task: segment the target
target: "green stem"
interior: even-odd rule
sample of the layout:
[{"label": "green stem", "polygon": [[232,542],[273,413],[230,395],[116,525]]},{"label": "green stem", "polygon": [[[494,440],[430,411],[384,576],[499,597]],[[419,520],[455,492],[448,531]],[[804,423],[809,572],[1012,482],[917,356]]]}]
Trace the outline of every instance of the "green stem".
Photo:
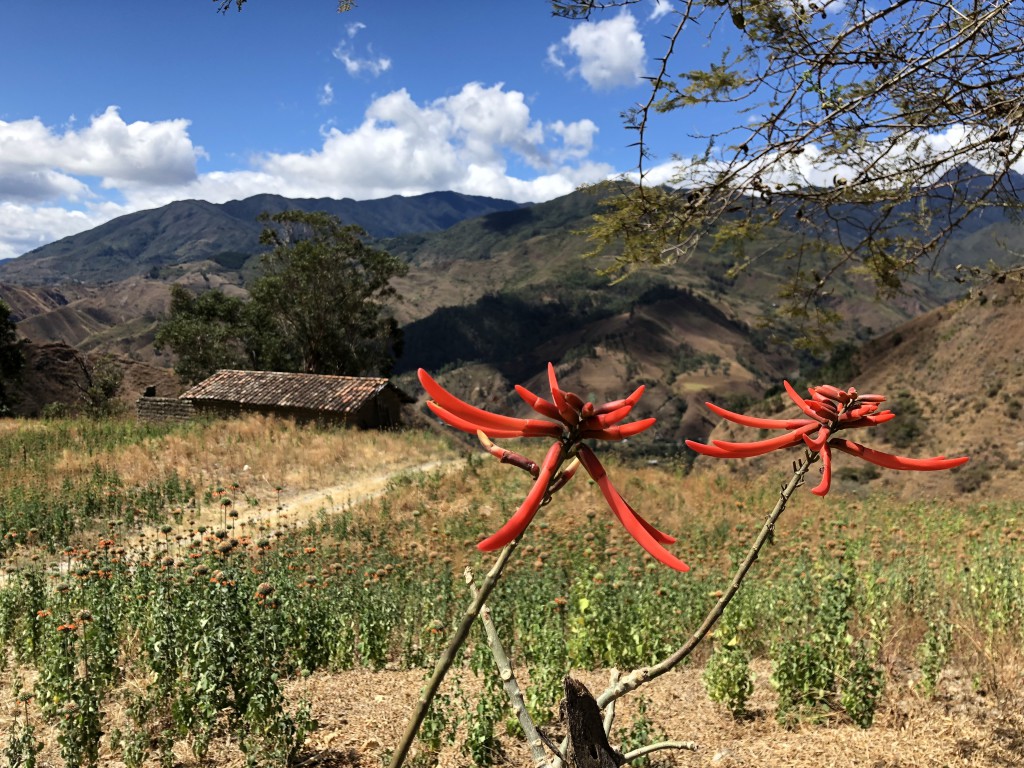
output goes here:
[{"label": "green stem", "polygon": [[504,547],[466,611],[459,626],[447,647],[438,660],[433,673],[423,692],[402,739],[392,756],[389,768],[401,768],[419,729],[429,710],[431,703],[448,671],[453,663],[458,651],[468,637],[471,627],[494,588],[505,566],[519,542],[517,538]]},{"label": "green stem", "polygon": [[[542,739],[528,711],[511,663],[498,634],[497,629],[491,617],[489,608],[485,605],[482,610],[480,617],[484,627],[490,649],[498,669],[505,693],[524,733],[525,739],[536,768],[544,768],[547,758]],[[465,581],[475,598],[478,592],[473,579],[472,570],[467,566],[465,570]]]}]

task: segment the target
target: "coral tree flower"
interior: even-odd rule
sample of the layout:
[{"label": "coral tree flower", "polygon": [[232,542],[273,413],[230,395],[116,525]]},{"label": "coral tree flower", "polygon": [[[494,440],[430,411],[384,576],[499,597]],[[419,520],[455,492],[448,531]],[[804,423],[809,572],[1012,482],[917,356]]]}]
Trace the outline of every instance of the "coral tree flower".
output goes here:
[{"label": "coral tree flower", "polygon": [[811,492],[821,496],[826,496],[831,484],[832,448],[886,468],[901,470],[927,471],[951,469],[967,462],[969,457],[948,458],[941,456],[924,459],[907,458],[868,448],[856,442],[834,436],[841,430],[871,427],[894,419],[896,414],[888,410],[878,410],[885,397],[877,394],[859,394],[854,387],[844,390],[828,385],[807,388],[811,398],[804,398],[785,380],[784,390],[804,415],[800,418],[786,419],[761,418],[735,413],[709,402],[706,406],[720,416],[735,423],[761,429],[786,429],[788,434],[753,442],[732,442],[714,439],[709,445],[687,440],[686,445],[698,453],[717,458],[746,458],[804,444],[812,455],[822,459],[822,480]]},{"label": "coral tree flower", "polygon": [[[582,442],[589,439],[615,441],[622,440],[644,431],[656,422],[651,418],[620,424],[645,392],[643,385],[626,398],[597,406],[559,387],[553,365],[549,363],[548,370],[551,400],[543,398],[518,385],[515,392],[543,419],[524,419],[495,414],[475,407],[461,400],[440,385],[423,368],[418,371],[419,380],[431,399],[426,406],[443,421],[458,430],[477,435],[486,450],[500,460],[528,471],[536,479],[526,498],[509,520],[495,533],[477,544],[482,551],[496,550],[515,540],[523,533],[539,510],[574,474],[581,464],[598,485],[611,510],[627,531],[655,559],[679,571],[688,571],[689,567],[662,546],[676,541],[673,537],[658,530],[640,516],[619,494],[596,455]],[[548,437],[555,439],[540,465],[521,455],[495,445],[491,440],[521,437]]]}]

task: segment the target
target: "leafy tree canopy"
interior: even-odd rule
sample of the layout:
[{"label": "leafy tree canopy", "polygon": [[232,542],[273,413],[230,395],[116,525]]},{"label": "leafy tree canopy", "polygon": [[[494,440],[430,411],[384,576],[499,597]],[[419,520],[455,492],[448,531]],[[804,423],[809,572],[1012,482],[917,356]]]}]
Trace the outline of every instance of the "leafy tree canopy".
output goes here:
[{"label": "leafy tree canopy", "polygon": [[245,303],[240,298],[227,296],[219,291],[209,291],[197,296],[183,286],[175,284],[171,288],[171,302],[168,316],[158,329],[155,339],[156,350],[170,349],[176,356],[175,372],[181,380],[193,383],[203,380],[221,368],[252,368],[253,364],[247,349],[247,316]]},{"label": "leafy tree canopy", "polygon": [[260,241],[272,247],[261,259],[262,275],[251,284],[249,301],[212,291],[196,296],[182,286],[174,286],[169,316],[157,332],[157,346],[170,348],[177,356],[176,373],[185,381],[198,382],[222,367],[345,375],[387,375],[401,349],[401,331],[383,303],[395,294],[389,281],[407,271],[407,266],[397,258],[367,245],[363,229],[345,225],[329,214],[289,211],[259,218],[267,224]]},{"label": "leafy tree canopy", "polygon": [[[851,267],[870,276],[882,295],[898,291],[907,276],[930,264],[951,233],[971,214],[985,207],[1020,208],[1012,171],[1024,152],[1024,93],[1019,84],[1024,65],[1024,4],[1009,0],[669,0],[676,23],[651,78],[649,99],[626,112],[626,125],[638,133],[638,171],[622,179],[622,190],[592,229],[596,253],[614,254],[613,273],[688,257],[704,237],[737,247],[739,270],[756,260],[759,235],[780,224],[795,235],[788,251],[795,263],[786,297],[793,315],[827,320],[829,279]],[[706,150],[694,157],[678,159],[669,185],[654,184],[648,140],[658,114],[722,103],[736,104],[735,125],[706,137]],[[555,14],[582,20],[640,0],[553,0]],[[694,62],[695,51],[714,52],[703,62]]]}]

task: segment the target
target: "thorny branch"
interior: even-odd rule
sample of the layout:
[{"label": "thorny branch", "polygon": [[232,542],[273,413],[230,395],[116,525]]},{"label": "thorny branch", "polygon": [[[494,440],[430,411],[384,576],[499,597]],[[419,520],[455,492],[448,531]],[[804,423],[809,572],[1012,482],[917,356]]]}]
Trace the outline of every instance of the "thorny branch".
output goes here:
[{"label": "thorny branch", "polygon": [[[924,268],[935,271],[950,236],[970,218],[990,206],[1013,212],[1022,208],[1015,169],[1024,157],[1024,94],[1016,85],[1024,65],[1024,6],[1012,0],[977,1],[889,0],[880,6],[868,0],[765,2],[746,0],[675,0],[673,21],[645,103],[624,113],[626,128],[637,131],[638,163],[592,228],[593,255],[612,255],[608,273],[626,272],[640,264],[671,262],[688,256],[706,239],[735,250],[737,270],[781,249],[763,247],[771,232],[783,240],[781,250],[794,261],[783,296],[789,313],[806,320],[831,320],[829,289],[837,275],[856,269],[869,275],[882,295],[898,291],[907,277]],[[726,103],[737,105],[737,119],[720,132],[692,137],[707,141],[707,150],[690,159],[675,161],[671,189],[653,183],[651,140],[655,113]],[[632,5],[640,0],[554,0],[555,15],[590,21],[604,10]],[[709,52],[688,72],[675,59],[683,39],[702,44],[686,46],[688,67],[701,47]]]}]

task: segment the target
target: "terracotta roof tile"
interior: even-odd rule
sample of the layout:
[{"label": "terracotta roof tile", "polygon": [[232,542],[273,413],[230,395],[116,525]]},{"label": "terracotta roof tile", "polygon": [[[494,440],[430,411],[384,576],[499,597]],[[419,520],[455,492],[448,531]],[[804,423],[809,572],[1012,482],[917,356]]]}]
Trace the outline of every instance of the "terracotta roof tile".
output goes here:
[{"label": "terracotta roof tile", "polygon": [[403,401],[412,401],[410,397],[392,385],[387,378],[338,376],[264,371],[219,370],[212,376],[189,389],[179,397],[201,402],[206,401],[232,402],[254,406],[283,407],[346,413],[354,412],[384,389],[389,387],[396,390]]}]

